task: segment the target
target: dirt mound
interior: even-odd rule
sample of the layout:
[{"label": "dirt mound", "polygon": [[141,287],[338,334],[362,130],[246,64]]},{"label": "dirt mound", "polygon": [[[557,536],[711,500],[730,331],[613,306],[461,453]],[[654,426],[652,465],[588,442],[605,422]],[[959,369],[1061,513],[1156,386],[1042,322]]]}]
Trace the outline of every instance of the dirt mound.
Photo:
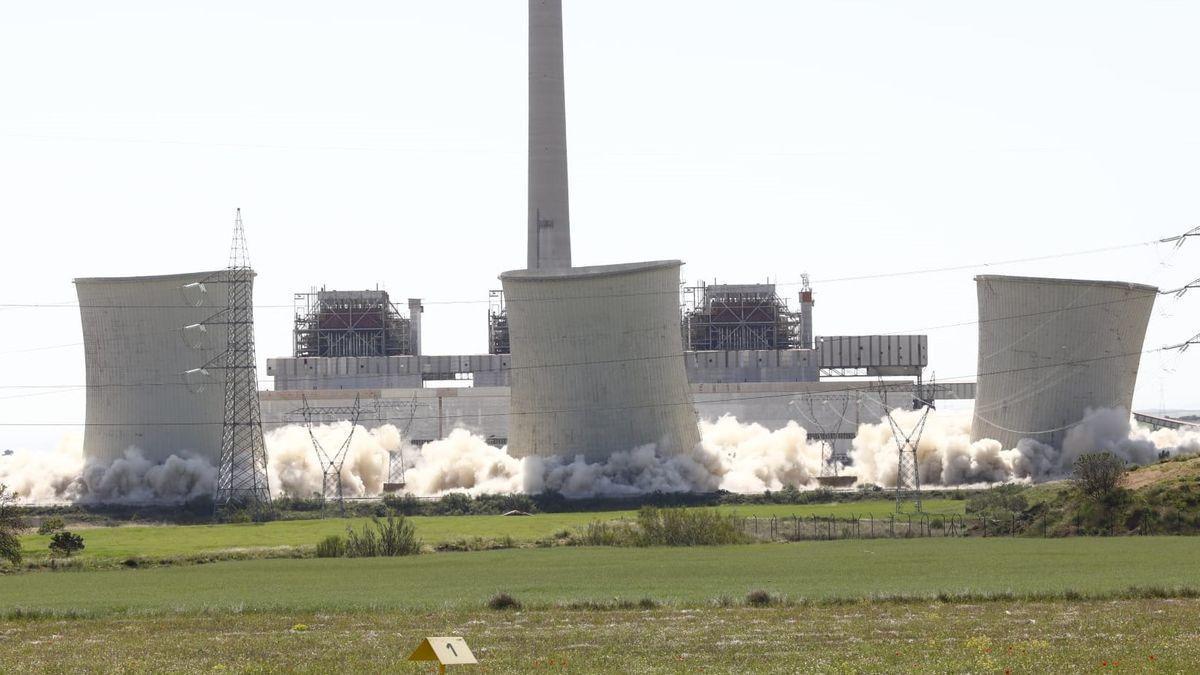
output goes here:
[{"label": "dirt mound", "polygon": [[1200,456],[1192,455],[1184,457],[1175,458],[1154,464],[1135,468],[1127,473],[1123,482],[1124,487],[1136,491],[1161,486],[1168,483],[1176,483],[1180,481],[1187,481],[1200,480]]}]

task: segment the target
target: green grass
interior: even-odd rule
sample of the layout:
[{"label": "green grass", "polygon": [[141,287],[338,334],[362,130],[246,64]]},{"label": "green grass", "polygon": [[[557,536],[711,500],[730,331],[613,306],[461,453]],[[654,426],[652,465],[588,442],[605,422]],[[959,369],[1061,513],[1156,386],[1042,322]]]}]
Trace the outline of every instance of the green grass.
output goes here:
[{"label": "green grass", "polygon": [[[131,526],[73,529],[84,536],[86,548],[80,555],[84,559],[164,558],[220,552],[232,549],[253,549],[279,547],[313,546],[326,535],[344,533],[348,524],[359,528],[367,519],[325,519],[279,521],[260,524],[240,524],[165,526]],[[580,528],[597,519],[635,518],[635,511],[560,513],[539,514],[527,517],[481,516],[420,516],[412,518],[419,536],[428,544],[478,537],[498,539],[508,536],[519,542],[541,539],[565,529]],[[872,513],[881,519],[891,512],[892,502],[880,500],[849,503],[801,505],[745,505],[720,507],[721,511],[763,518],[819,515],[844,517]],[[27,535],[22,538],[23,549],[33,558],[47,556],[49,536]],[[965,501],[941,499],[925,502],[929,513],[962,513]]]},{"label": "green grass", "polygon": [[404,558],[257,560],[145,569],[19,574],[0,577],[0,609],[89,614],[194,611],[351,611],[367,609],[479,609],[494,592],[507,591],[531,608],[573,601],[650,598],[680,606],[701,606],[719,597],[742,598],[748,591],[760,588],[793,601],[862,598],[876,596],[934,597],[943,594],[1052,596],[1070,591],[1101,597],[1135,587],[1200,587],[1200,538],[1133,538],[860,540],[718,547],[622,549],[599,547],[568,547],[425,555]]},{"label": "green grass", "polygon": [[0,621],[1,670],[21,673],[77,671],[142,672],[432,672],[430,665],[408,663],[404,659],[424,636],[463,635],[481,664],[449,672],[719,672],[928,672],[1023,673],[1116,670],[1139,672],[1193,672],[1200,661],[1200,641],[1195,638],[1200,601],[1134,600],[1109,602],[1001,602],[976,605],[925,603],[823,607],[666,609],[594,612],[550,609],[516,613],[486,611],[228,614],[121,617],[82,621]]}]

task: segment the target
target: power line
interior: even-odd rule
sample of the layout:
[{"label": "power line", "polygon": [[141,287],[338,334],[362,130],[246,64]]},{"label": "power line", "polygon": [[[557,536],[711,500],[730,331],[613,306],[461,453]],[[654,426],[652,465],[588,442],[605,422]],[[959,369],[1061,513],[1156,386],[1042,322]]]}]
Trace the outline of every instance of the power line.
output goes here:
[{"label": "power line", "polygon": [[[1174,236],[1105,247],[1002,260],[863,275],[810,280],[812,284],[825,284],[921,275],[983,268],[1096,254],[1175,242],[1177,247],[1189,237],[1200,236],[1200,225],[1186,233]],[[0,303],[0,309],[10,308],[17,309],[27,308],[36,309],[65,308],[94,309],[183,309],[188,307],[177,305],[82,305],[70,301],[59,303]],[[581,296],[520,299],[506,299],[507,302],[549,302],[645,296],[649,295],[678,294],[677,289],[670,290]],[[469,304],[487,304],[488,299],[426,300],[421,303],[432,305]],[[294,309],[294,305],[255,305],[254,309]],[[803,286],[803,281],[775,282],[775,286]]]},{"label": "power line", "polygon": [[[1180,349],[1181,344],[1137,351],[1106,355],[1057,363],[1006,369],[966,375],[953,376],[939,380],[943,384],[953,381],[1019,372],[1077,366],[1107,360]],[[534,411],[472,414],[472,418],[493,417],[502,417],[518,415],[564,414],[582,412],[607,412],[664,407],[693,406],[694,402],[690,399],[686,401],[678,401],[620,406],[538,410]],[[815,393],[811,389],[767,393],[750,396],[707,400],[703,403],[722,403],[792,397],[817,393],[822,394],[868,392],[879,391],[878,381],[864,381],[846,385],[840,388],[821,390]],[[186,421],[180,422],[99,423],[90,426],[196,426],[219,425],[223,422],[206,422]],[[84,423],[58,423],[40,422],[14,423],[0,422],[1,427],[36,427],[83,426]],[[413,419],[441,419],[445,416],[413,417]],[[356,390],[314,390],[324,392],[347,392]],[[896,381],[897,385],[911,385],[906,381]],[[381,419],[391,420],[396,418],[381,416]],[[1195,339],[1200,342],[1200,335]]]}]

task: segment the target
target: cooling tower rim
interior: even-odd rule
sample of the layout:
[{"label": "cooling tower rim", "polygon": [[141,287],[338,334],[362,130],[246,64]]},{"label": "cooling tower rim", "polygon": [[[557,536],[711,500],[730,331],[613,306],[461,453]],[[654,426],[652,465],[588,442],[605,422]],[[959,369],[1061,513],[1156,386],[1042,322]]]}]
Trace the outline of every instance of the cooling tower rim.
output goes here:
[{"label": "cooling tower rim", "polygon": [[1129,290],[1138,290],[1157,294],[1160,290],[1154,286],[1130,282],[1102,280],[1094,280],[1042,277],[999,275],[978,275],[974,278],[977,283],[990,282],[1001,282],[1062,285],[1074,285],[1113,288]]},{"label": "cooling tower rim", "polygon": [[503,280],[538,281],[555,281],[593,278],[622,275],[627,273],[649,271],[668,268],[680,268],[684,263],[679,260],[659,260],[653,261],[567,268],[563,269],[527,269],[513,270],[502,273],[499,278]]},{"label": "cooling tower rim", "polygon": [[218,270],[178,273],[159,275],[100,277],[83,277],[73,279],[73,283],[78,284],[130,283],[137,283],[167,281],[191,281],[209,278],[222,273],[228,270]]}]

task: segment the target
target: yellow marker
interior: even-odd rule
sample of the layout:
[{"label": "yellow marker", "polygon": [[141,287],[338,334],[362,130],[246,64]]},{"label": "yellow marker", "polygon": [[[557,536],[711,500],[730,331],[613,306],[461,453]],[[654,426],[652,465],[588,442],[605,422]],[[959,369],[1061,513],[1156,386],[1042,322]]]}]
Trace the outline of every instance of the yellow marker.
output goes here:
[{"label": "yellow marker", "polygon": [[476,660],[463,638],[459,637],[426,637],[408,657],[409,661],[439,661],[439,672],[444,673],[447,665],[477,664]]}]

